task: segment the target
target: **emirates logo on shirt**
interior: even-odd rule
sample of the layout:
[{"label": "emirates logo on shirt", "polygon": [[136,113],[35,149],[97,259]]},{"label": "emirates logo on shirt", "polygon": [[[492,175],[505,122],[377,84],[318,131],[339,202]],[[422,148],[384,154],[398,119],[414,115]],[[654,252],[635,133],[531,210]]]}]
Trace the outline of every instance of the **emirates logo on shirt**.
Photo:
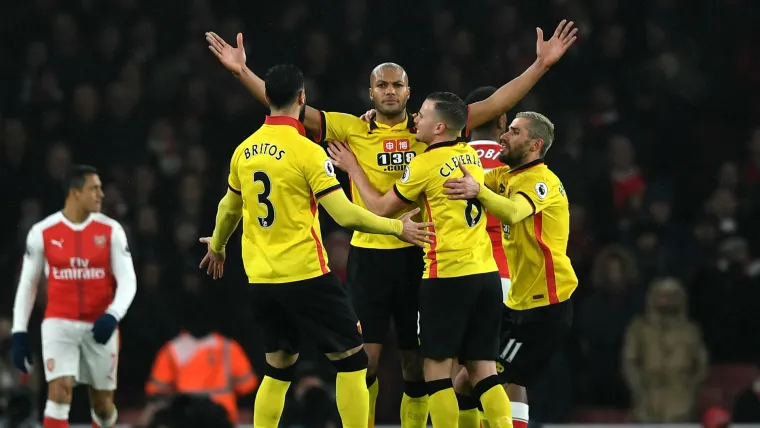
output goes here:
[{"label": "emirates logo on shirt", "polygon": [[53,279],[58,280],[98,280],[106,278],[106,272],[104,268],[94,267],[89,267],[90,260],[85,258],[73,257],[70,260],[70,266],[65,268],[53,267],[51,269]]}]

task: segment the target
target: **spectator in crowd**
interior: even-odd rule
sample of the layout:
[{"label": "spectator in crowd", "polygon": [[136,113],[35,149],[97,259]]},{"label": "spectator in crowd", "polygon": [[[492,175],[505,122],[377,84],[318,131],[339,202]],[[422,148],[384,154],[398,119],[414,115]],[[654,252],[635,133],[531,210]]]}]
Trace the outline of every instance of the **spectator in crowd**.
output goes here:
[{"label": "spectator in crowd", "polygon": [[219,428],[232,428],[235,426],[229,419],[224,407],[204,396],[178,395],[170,400],[169,404],[163,407],[156,412],[151,419],[146,428],[206,428],[210,427]]},{"label": "spectator in crowd", "polygon": [[688,422],[694,419],[699,386],[706,376],[708,365],[708,357],[699,326],[687,318],[687,298],[683,286],[674,277],[655,280],[648,291],[646,312],[632,320],[626,331],[623,352],[623,370],[626,382],[631,392],[634,420],[641,422]]},{"label": "spectator in crowd", "polygon": [[577,321],[586,376],[589,399],[593,404],[614,407],[626,407],[628,400],[628,393],[623,381],[620,360],[624,332],[629,322],[640,306],[635,262],[630,252],[619,246],[610,246],[601,251],[596,258],[592,275],[593,291],[580,305]]}]

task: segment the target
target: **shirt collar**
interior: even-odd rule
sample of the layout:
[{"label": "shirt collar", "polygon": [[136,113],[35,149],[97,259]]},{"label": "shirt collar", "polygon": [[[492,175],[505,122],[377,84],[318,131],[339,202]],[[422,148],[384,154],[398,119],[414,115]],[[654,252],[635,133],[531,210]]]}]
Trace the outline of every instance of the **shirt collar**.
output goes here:
[{"label": "shirt collar", "polygon": [[303,124],[299,121],[291,117],[287,116],[266,116],[264,124],[269,125],[281,125],[290,126],[294,128],[298,131],[300,135],[305,137],[306,133]]},{"label": "shirt collar", "polygon": [[377,123],[373,118],[369,124],[370,132],[374,130],[379,128],[388,129],[405,129],[414,130],[414,116],[407,112],[405,120],[400,123],[393,126],[385,125],[387,124]]},{"label": "shirt collar", "polygon": [[462,141],[456,140],[450,140],[452,141],[447,141],[436,143],[430,145],[426,148],[425,152],[435,149],[443,147],[446,147],[453,146],[461,142]]},{"label": "shirt collar", "polygon": [[543,158],[538,158],[540,159],[535,159],[535,160],[514,168],[509,171],[510,174],[516,174],[522,172],[531,168],[545,163]]}]

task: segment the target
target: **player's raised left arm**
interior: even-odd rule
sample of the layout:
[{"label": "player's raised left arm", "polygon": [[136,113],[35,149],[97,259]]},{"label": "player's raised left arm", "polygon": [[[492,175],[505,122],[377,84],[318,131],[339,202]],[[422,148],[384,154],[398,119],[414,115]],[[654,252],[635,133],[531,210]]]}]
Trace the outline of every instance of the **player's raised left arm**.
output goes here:
[{"label": "player's raised left arm", "polygon": [[113,228],[111,240],[111,269],[117,284],[116,292],[113,301],[106,311],[115,317],[117,321],[122,319],[126,314],[136,294],[136,276],[126,235],[124,229],[119,225]]},{"label": "player's raised left arm", "polygon": [[562,20],[549,40],[545,42],[541,28],[536,28],[537,34],[536,52],[537,57],[534,63],[519,76],[502,86],[487,99],[469,105],[469,114],[467,126],[467,130],[477,127],[505,113],[517,104],[533,87],[548,70],[553,65],[560,59],[577,38],[577,28],[573,29],[574,22]]}]

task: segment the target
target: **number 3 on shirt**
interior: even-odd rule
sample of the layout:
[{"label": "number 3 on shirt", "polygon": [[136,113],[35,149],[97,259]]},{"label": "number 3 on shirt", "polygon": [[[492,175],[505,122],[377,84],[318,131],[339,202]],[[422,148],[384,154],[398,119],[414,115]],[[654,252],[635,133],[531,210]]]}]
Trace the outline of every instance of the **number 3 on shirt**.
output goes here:
[{"label": "number 3 on shirt", "polygon": [[266,208],[266,216],[257,216],[260,227],[267,228],[271,227],[275,220],[275,209],[269,197],[271,192],[271,181],[268,175],[263,171],[256,171],[253,175],[253,181],[262,183],[263,189],[258,195],[258,203],[262,205]]},{"label": "number 3 on shirt", "polygon": [[465,219],[469,227],[473,227],[477,225],[480,221],[483,213],[483,209],[481,203],[476,199],[467,199],[467,204],[465,208]]}]

